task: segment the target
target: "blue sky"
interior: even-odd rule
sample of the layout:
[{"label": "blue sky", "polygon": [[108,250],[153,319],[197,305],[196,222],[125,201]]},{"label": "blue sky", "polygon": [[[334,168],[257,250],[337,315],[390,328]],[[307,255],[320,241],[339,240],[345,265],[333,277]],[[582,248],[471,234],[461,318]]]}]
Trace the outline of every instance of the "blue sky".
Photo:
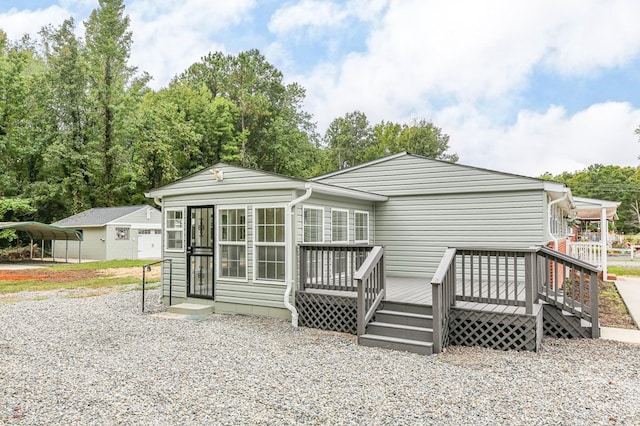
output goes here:
[{"label": "blue sky", "polygon": [[[459,154],[461,163],[531,176],[579,170],[596,163],[638,166],[640,145],[634,131],[640,124],[640,28],[635,21],[640,14],[639,0],[485,0],[451,0],[446,2],[430,0],[261,0],[124,0],[134,36],[131,62],[154,77],[152,87],[161,88],[175,75],[212,50],[233,54],[256,47],[282,72],[288,82],[297,82],[307,89],[305,109],[314,116],[321,134],[332,120],[356,109],[365,112],[373,124],[385,120],[406,122],[416,117],[431,120],[450,136],[451,151]],[[99,2],[95,0],[5,0],[0,3],[0,27],[14,40],[24,33],[35,34],[45,24],[59,25],[66,17],[73,16],[79,24]]]}]

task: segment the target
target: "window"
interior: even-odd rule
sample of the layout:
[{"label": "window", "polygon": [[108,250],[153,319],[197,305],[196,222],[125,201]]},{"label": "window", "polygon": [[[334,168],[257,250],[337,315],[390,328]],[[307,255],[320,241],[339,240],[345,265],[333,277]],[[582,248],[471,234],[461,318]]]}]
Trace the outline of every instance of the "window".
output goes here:
[{"label": "window", "polygon": [[129,240],[129,228],[115,228],[116,236],[116,240]]},{"label": "window", "polygon": [[219,273],[220,277],[246,279],[246,209],[219,209],[219,230],[218,234],[220,254],[219,257]]},{"label": "window", "polygon": [[255,234],[256,258],[256,279],[263,280],[269,280],[284,281],[285,277],[285,237],[284,208],[279,207],[275,208],[272,207],[268,208],[255,208]]},{"label": "window", "polygon": [[331,212],[332,215],[331,224],[332,242],[348,243],[348,210],[332,209]]},{"label": "window", "polygon": [[166,234],[165,246],[167,251],[183,251],[184,247],[184,211],[181,209],[167,209],[165,219],[165,230]]},{"label": "window", "polygon": [[355,243],[369,243],[369,212],[355,211],[354,214],[354,219]]},{"label": "window", "polygon": [[306,243],[322,243],[324,240],[324,208],[307,207],[303,207],[303,241]]}]

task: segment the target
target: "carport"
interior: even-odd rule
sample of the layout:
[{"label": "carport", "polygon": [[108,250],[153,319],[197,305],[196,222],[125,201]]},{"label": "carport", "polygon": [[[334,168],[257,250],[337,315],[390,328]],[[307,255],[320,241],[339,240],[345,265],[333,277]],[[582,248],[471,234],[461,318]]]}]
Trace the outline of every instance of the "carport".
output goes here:
[{"label": "carport", "polygon": [[[34,241],[42,241],[41,260],[44,260],[44,249],[45,241],[61,240],[66,241],[65,250],[65,262],[68,262],[68,247],[69,241],[78,241],[78,253],[81,253],[81,245],[83,238],[81,232],[74,229],[46,224],[32,221],[33,222],[0,222],[0,230],[9,229],[25,232],[29,236],[31,241],[30,245],[31,251],[30,256],[33,260],[33,251]],[[55,262],[55,246],[51,244],[52,249],[51,256]],[[79,256],[79,261],[81,256]]]}]

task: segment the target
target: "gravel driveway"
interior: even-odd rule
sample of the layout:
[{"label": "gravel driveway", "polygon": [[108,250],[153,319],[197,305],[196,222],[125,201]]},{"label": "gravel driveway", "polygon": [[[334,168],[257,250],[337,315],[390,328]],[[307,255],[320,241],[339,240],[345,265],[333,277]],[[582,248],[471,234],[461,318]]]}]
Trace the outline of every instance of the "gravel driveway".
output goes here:
[{"label": "gravel driveway", "polygon": [[545,339],[540,353],[504,352],[475,348],[450,348],[446,353],[431,357],[357,346],[353,336],[304,328],[294,329],[286,321],[257,317],[213,315],[202,321],[169,319],[140,312],[140,292],[126,291],[88,297],[78,294],[0,304],[0,422],[23,425],[112,424],[184,425],[303,424],[443,424],[447,425],[506,424],[582,425],[587,424],[640,424],[640,346],[606,341]]}]

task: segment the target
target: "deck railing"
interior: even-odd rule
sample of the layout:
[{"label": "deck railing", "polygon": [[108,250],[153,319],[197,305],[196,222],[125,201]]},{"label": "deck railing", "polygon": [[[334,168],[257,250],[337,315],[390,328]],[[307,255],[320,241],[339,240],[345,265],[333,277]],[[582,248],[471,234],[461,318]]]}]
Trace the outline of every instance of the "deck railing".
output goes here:
[{"label": "deck railing", "polygon": [[375,246],[368,255],[362,265],[356,272],[354,276],[357,286],[358,297],[357,320],[357,336],[365,334],[366,326],[373,316],[380,303],[385,297],[386,284],[385,279],[385,263],[384,248],[380,246]]},{"label": "deck railing", "polygon": [[538,286],[538,296],[542,300],[591,323],[592,327],[592,338],[600,337],[599,323],[598,276],[599,270],[591,264],[585,262],[544,247],[540,247],[537,253]]},{"label": "deck railing", "polygon": [[592,337],[599,337],[598,298],[598,269],[589,264],[545,247],[534,247],[525,249],[451,248],[447,250],[432,280],[434,344],[434,352],[440,352],[448,343],[448,321],[450,309],[459,301],[512,306],[524,306],[526,314],[532,314],[534,305],[541,299],[592,323]]},{"label": "deck railing", "polygon": [[300,244],[299,249],[299,271],[298,290],[302,291],[309,288],[326,290],[357,291],[357,284],[355,280],[355,273],[362,265],[374,246],[368,245],[362,245],[352,246],[348,245]]}]

